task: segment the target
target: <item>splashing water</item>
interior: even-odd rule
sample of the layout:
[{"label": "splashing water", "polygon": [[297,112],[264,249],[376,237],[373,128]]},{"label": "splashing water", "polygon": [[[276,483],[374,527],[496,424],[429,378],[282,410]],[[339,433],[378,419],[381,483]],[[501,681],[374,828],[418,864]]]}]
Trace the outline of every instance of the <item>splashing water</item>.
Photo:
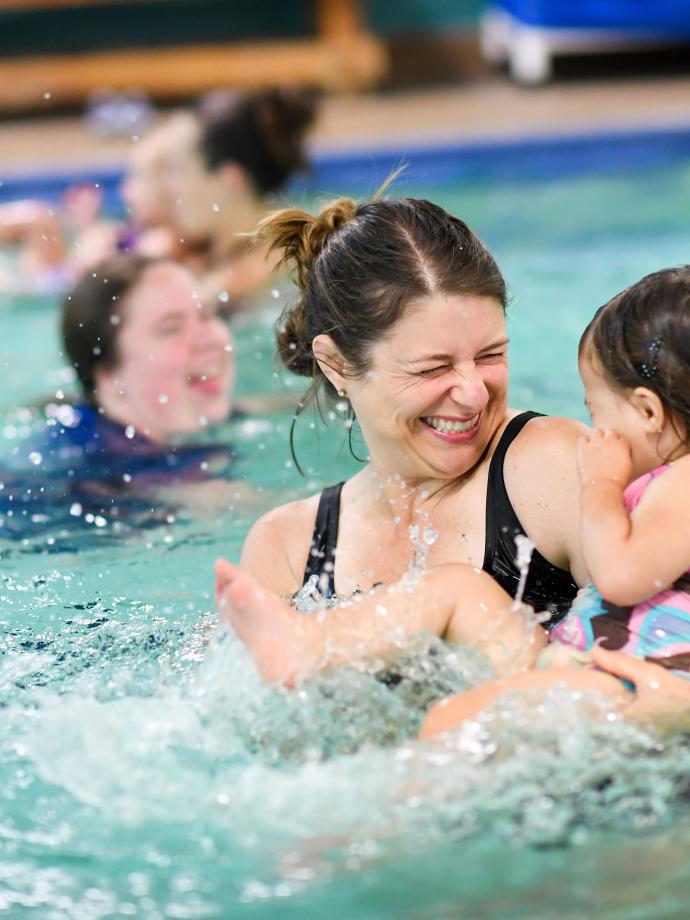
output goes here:
[{"label": "splashing water", "polygon": [[411,524],[408,529],[409,536],[413,549],[413,557],[407,572],[408,575],[413,575],[425,570],[428,566],[428,556],[431,546],[436,542],[438,535],[434,529],[426,524],[421,526],[417,524]]},{"label": "splashing water", "polygon": [[515,535],[516,557],[515,561],[520,573],[519,581],[515,596],[514,607],[517,609],[521,606],[532,557],[536,544],[527,536],[520,534]]}]

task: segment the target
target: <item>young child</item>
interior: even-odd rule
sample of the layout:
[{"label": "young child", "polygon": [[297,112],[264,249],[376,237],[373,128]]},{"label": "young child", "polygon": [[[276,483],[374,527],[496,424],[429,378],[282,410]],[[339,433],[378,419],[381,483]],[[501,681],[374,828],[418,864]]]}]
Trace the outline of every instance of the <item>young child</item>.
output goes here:
[{"label": "young child", "polygon": [[654,272],[620,294],[599,310],[580,339],[579,366],[594,427],[578,444],[578,463],[581,485],[581,539],[591,581],[566,617],[547,634],[521,611],[486,574],[464,565],[441,566],[422,573],[415,582],[377,589],[347,607],[334,608],[320,617],[303,617],[278,598],[270,596],[236,568],[223,561],[217,565],[219,607],[254,654],[264,678],[291,683],[316,669],[372,656],[386,661],[398,651],[401,637],[427,630],[452,641],[481,647],[499,673],[507,675],[436,704],[428,714],[420,736],[429,737],[455,727],[504,693],[550,687],[563,682],[578,690],[596,690],[624,702],[631,694],[619,680],[590,666],[587,652],[597,644],[650,660],[689,680],[687,702],[690,706],[690,284],[690,266]]}]

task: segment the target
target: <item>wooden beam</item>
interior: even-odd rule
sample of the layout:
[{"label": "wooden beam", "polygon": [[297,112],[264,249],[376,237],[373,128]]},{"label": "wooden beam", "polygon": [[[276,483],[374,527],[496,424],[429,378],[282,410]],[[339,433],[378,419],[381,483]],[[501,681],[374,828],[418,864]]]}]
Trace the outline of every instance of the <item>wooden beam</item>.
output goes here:
[{"label": "wooden beam", "polygon": [[25,9],[49,9],[112,4],[114,2],[121,2],[121,0],[0,0],[0,9],[4,9],[12,11],[21,11]]},{"label": "wooden beam", "polygon": [[322,88],[333,91],[361,89],[375,84],[385,73],[386,57],[382,47],[375,39],[364,34],[348,41],[346,45],[321,40],[192,46],[145,50],[134,50],[0,60],[0,108],[17,110],[44,104],[45,94],[49,93],[52,104],[81,103],[93,90],[105,88],[115,90],[142,89],[159,98],[177,98],[223,85],[251,88],[284,83]]}]

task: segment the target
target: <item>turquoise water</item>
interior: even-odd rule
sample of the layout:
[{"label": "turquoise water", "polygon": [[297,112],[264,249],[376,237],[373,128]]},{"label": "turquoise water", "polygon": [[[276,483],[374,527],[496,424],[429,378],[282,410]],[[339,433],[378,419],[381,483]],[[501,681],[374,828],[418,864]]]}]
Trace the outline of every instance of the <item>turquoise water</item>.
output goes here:
[{"label": "turquoise water", "polygon": [[[488,673],[482,660],[434,641],[411,649],[399,667],[403,680],[393,689],[355,671],[333,672],[293,693],[260,686],[247,655],[231,635],[214,629],[211,563],[220,553],[237,560],[246,529],[263,508],[314,491],[354,470],[337,420],[324,430],[310,415],[301,420],[297,449],[308,480],[297,475],[287,449],[288,412],[231,423],[214,436],[233,440],[240,454],[237,476],[253,483],[256,495],[249,500],[224,480],[190,491],[183,508],[162,525],[121,535],[81,524],[79,541],[38,521],[24,541],[0,538],[0,916],[76,920],[130,916],[141,918],[325,917],[360,918],[653,918],[686,916],[690,887],[690,830],[687,808],[690,751],[678,742],[665,745],[602,712],[586,719],[571,697],[560,695],[539,711],[507,706],[460,734],[448,747],[426,747],[411,741],[427,701],[482,679]],[[514,406],[584,417],[575,356],[578,336],[596,306],[647,271],[687,260],[690,252],[690,164],[671,169],[527,184],[402,190],[429,196],[468,220],[494,250],[510,283]],[[71,385],[55,344],[56,311],[49,298],[0,295],[0,430],[3,455],[43,425],[38,403]],[[271,322],[288,289],[282,285],[280,297],[237,326],[240,395],[285,391],[273,361]]]}]

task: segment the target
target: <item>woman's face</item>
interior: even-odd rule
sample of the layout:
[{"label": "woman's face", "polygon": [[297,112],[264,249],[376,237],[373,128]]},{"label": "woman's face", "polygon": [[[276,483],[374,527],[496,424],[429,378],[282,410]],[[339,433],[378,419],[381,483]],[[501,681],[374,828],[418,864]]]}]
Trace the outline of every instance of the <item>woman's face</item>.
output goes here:
[{"label": "woman's face", "polygon": [[477,464],[495,431],[504,419],[507,408],[508,370],[508,342],[502,305],[490,297],[467,295],[435,295],[414,306],[371,351],[369,371],[361,378],[347,380],[347,389],[373,460],[381,468],[411,481],[427,478],[449,480],[467,472]]},{"label": "woman's face", "polygon": [[180,125],[176,143],[170,153],[168,164],[169,191],[173,202],[174,224],[182,236],[192,240],[203,239],[214,234],[226,202],[227,192],[221,171],[212,172],[207,168],[200,150],[200,125],[194,120]]},{"label": "woman's face", "polygon": [[174,202],[171,175],[179,146],[193,129],[193,119],[177,115],[150,132],[134,147],[127,166],[127,171],[120,190],[123,199],[135,224],[139,227],[146,228],[171,225],[174,214]]},{"label": "woman's face", "polygon": [[189,272],[170,262],[150,266],[124,300],[121,326],[116,345],[118,362],[114,370],[98,370],[96,395],[104,410],[117,421],[134,426],[135,430],[156,441],[165,442],[177,435],[193,433],[224,420],[229,415],[234,369],[229,331],[221,320],[201,306],[195,292],[194,280]]}]

